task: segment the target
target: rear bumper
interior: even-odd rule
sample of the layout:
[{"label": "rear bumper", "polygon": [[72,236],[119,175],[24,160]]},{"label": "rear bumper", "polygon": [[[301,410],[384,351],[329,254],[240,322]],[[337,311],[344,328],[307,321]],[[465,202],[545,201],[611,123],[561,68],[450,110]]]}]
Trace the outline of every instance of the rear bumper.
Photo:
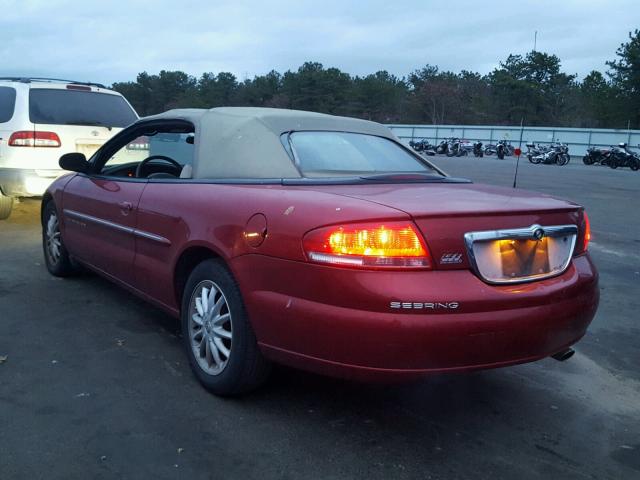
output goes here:
[{"label": "rear bumper", "polygon": [[[238,278],[258,340],[266,356],[278,362],[324,374],[366,380],[392,380],[412,378],[430,373],[491,368],[533,361],[552,355],[577,342],[585,333],[596,312],[599,296],[597,273],[588,255],[574,258],[567,272],[557,277],[527,284],[508,286],[491,286],[483,283],[468,270],[420,272],[360,272],[254,256],[235,259],[233,268]],[[392,310],[389,306],[392,301],[419,302],[456,302],[460,306],[455,309],[429,310],[423,309]],[[279,288],[273,289],[274,278],[284,278]]]},{"label": "rear bumper", "polygon": [[62,170],[40,170],[28,169],[6,168],[0,168],[0,189],[3,194],[7,196],[18,197],[38,197],[43,195],[46,190],[55,179],[66,172]]}]

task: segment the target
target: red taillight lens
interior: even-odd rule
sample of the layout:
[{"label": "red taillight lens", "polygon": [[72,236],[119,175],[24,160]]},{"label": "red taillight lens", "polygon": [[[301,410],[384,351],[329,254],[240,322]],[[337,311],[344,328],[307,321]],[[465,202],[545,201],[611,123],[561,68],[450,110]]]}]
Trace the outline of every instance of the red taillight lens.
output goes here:
[{"label": "red taillight lens", "polygon": [[579,255],[584,253],[587,251],[589,243],[591,239],[591,232],[589,219],[587,213],[583,211],[582,222],[579,229],[579,233],[575,250],[575,255]]},{"label": "red taillight lens", "polygon": [[16,131],[10,137],[8,143],[9,146],[18,147],[60,147],[61,143],[58,135],[54,132],[38,131]]},{"label": "red taillight lens", "polygon": [[377,268],[431,268],[430,255],[424,242],[412,224],[405,222],[388,222],[375,224],[357,224],[328,227],[315,230],[306,235],[303,241],[303,246],[308,259],[315,262],[345,266]]}]

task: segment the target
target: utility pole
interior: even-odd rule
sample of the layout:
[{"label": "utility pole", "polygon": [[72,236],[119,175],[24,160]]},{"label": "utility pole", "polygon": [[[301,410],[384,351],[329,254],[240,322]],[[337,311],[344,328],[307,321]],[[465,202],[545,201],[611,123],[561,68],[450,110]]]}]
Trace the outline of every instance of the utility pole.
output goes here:
[{"label": "utility pole", "polygon": [[534,33],[534,43],[533,52],[537,51],[536,50],[537,44],[537,29]]}]

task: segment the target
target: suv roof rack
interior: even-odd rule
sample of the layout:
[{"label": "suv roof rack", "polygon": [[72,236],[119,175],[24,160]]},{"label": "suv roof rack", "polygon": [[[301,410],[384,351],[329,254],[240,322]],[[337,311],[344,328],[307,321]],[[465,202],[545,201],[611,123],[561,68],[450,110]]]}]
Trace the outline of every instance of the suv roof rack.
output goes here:
[{"label": "suv roof rack", "polygon": [[93,82],[87,82],[71,80],[54,78],[40,77],[0,77],[0,81],[13,81],[25,83],[31,83],[32,81],[49,82],[57,82],[64,83],[81,85],[94,86],[100,88],[108,88],[102,84]]}]

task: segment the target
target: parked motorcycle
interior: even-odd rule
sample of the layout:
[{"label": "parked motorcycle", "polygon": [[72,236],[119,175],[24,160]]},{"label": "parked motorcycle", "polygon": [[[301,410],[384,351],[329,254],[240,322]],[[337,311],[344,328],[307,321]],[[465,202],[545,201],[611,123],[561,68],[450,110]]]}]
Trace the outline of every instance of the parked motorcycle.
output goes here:
[{"label": "parked motorcycle", "polygon": [[431,144],[428,140],[424,139],[416,141],[410,141],[409,144],[412,149],[419,153],[423,153],[423,154],[431,156],[435,155],[435,146]]},{"label": "parked motorcycle", "polygon": [[460,147],[463,152],[462,155],[466,156],[472,153],[473,153],[474,143],[468,140],[461,140]]},{"label": "parked motorcycle", "polygon": [[531,144],[527,144],[528,149],[527,156],[530,162],[536,164],[542,163],[547,164],[556,164],[562,166],[566,165],[570,160],[568,145],[563,143],[556,142],[547,147]]},{"label": "parked motorcycle", "polygon": [[526,143],[527,151],[526,155],[530,163],[539,164],[541,161],[542,156],[550,150],[550,147],[538,144],[532,143]]},{"label": "parked motorcycle", "polygon": [[507,155],[512,156],[514,152],[514,147],[509,144],[506,140],[500,140],[496,146],[496,154],[499,159],[504,159],[505,155]]},{"label": "parked motorcycle", "polygon": [[483,157],[484,155],[483,145],[482,142],[478,141],[473,143],[473,153],[475,157]]},{"label": "parked motorcycle", "polygon": [[460,139],[456,138],[452,138],[448,145],[448,149],[446,155],[449,157],[457,156],[458,157],[463,156],[467,156],[469,152],[466,147],[465,149],[465,144]]},{"label": "parked motorcycle", "polygon": [[590,165],[599,164],[606,165],[611,154],[611,148],[607,149],[600,148],[596,147],[591,147],[587,149],[587,153],[583,158],[583,163],[586,165]]},{"label": "parked motorcycle", "polygon": [[484,149],[484,154],[488,156],[490,156],[496,153],[496,145],[494,144],[487,144]]},{"label": "parked motorcycle", "polygon": [[436,148],[436,150],[435,150],[437,154],[445,154],[448,152],[449,148],[449,142],[446,140],[442,140]]},{"label": "parked motorcycle", "polygon": [[640,158],[637,153],[634,152],[629,149],[626,143],[620,143],[618,148],[612,148],[610,157],[607,163],[613,170],[619,167],[629,167],[631,170],[636,171],[640,168]]}]

